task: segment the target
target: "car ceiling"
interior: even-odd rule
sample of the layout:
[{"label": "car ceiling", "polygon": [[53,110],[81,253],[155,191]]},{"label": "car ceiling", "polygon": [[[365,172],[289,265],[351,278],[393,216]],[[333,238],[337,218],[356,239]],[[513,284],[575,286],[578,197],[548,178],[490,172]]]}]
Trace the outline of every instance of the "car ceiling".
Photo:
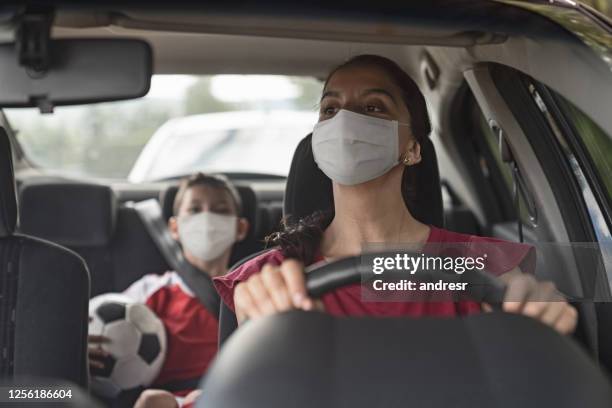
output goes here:
[{"label": "car ceiling", "polygon": [[331,68],[352,55],[369,52],[385,55],[402,63],[405,67],[418,56],[422,46],[469,47],[486,44],[500,44],[517,31],[515,23],[518,17],[524,23],[520,32],[532,32],[552,28],[549,21],[518,8],[502,5],[489,1],[438,1],[408,3],[399,7],[382,0],[373,9],[371,4],[357,1],[349,8],[336,4],[325,4],[324,8],[316,5],[292,4],[270,1],[256,2],[227,0],[223,2],[188,8],[181,7],[181,1],[173,2],[173,8],[157,6],[146,8],[125,7],[57,8],[55,15],[54,37],[137,37],[147,39],[154,48],[156,73],[216,74],[223,73],[254,73],[306,75],[322,78]]}]

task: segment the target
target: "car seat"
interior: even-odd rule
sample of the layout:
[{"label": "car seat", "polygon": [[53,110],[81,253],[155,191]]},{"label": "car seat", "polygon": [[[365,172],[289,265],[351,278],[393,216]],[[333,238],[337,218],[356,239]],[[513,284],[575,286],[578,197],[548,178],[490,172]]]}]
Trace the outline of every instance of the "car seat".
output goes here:
[{"label": "car seat", "polygon": [[0,325],[0,377],[7,378],[26,376],[37,376],[69,381],[86,388],[88,381],[87,354],[88,302],[89,294],[89,274],[83,259],[72,251],[52,243],[16,232],[18,213],[10,142],[5,130],[0,128]]}]

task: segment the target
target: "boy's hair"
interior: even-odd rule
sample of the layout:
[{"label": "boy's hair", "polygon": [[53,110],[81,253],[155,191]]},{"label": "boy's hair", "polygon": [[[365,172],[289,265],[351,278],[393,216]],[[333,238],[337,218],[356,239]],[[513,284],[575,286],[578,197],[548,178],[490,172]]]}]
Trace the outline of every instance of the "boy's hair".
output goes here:
[{"label": "boy's hair", "polygon": [[199,172],[182,179],[176,194],[173,205],[173,215],[177,215],[181,205],[182,201],[187,190],[195,186],[206,186],[227,191],[231,196],[235,206],[237,215],[240,216],[242,213],[242,203],[241,198],[237,190],[228,178],[222,175],[214,174],[206,174]]}]

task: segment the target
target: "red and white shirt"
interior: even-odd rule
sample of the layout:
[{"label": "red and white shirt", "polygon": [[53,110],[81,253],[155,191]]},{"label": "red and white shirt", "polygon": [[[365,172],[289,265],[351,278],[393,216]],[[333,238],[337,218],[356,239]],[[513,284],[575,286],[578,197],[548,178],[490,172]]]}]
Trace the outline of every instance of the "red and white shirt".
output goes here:
[{"label": "red and white shirt", "polygon": [[[167,351],[165,361],[157,378],[151,388],[162,387],[168,383],[199,378],[204,374],[216,353],[218,348],[218,320],[198,300],[195,295],[176,272],[171,271],[160,275],[147,275],[132,284],[124,293],[135,300],[146,304],[161,320],[165,326],[167,337]],[[176,395],[185,395],[192,389],[187,389],[180,392],[175,392]]]}]

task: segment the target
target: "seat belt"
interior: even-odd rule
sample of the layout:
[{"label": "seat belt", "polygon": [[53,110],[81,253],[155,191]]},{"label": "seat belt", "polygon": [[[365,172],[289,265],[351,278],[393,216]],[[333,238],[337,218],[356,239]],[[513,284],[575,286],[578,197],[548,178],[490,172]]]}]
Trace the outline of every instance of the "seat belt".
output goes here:
[{"label": "seat belt", "polygon": [[214,287],[212,280],[209,275],[201,271],[196,268],[186,260],[178,243],[172,237],[163,217],[161,207],[156,199],[151,199],[143,201],[129,204],[138,214],[153,241],[170,266],[174,269],[194,293],[201,304],[219,320],[220,302],[220,298]]}]

